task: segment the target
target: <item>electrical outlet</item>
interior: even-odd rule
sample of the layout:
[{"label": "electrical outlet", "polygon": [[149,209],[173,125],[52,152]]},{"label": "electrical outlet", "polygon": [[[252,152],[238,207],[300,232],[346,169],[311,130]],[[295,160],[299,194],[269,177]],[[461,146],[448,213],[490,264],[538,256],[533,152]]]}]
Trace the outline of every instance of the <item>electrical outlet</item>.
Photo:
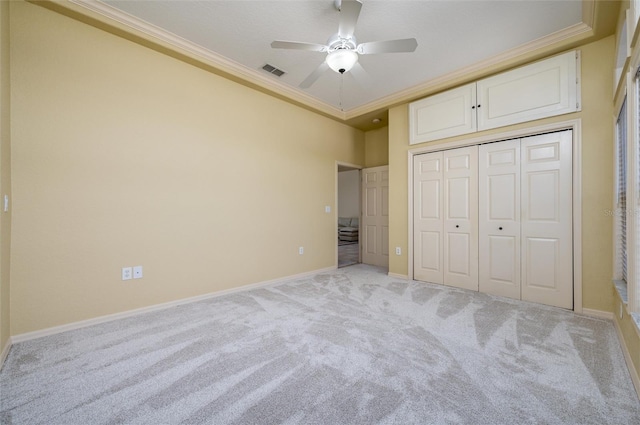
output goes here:
[{"label": "electrical outlet", "polygon": [[143,277],[143,267],[141,266],[134,266],[133,269],[133,279],[139,279]]},{"label": "electrical outlet", "polygon": [[123,268],[122,269],[122,280],[128,280],[132,279],[133,271],[132,267],[125,267]]},{"label": "electrical outlet", "polygon": [[395,250],[396,255],[401,255],[401,247],[396,247]]},{"label": "electrical outlet", "polygon": [[299,253],[299,255],[303,255],[304,253],[304,247],[300,246],[298,251]]}]

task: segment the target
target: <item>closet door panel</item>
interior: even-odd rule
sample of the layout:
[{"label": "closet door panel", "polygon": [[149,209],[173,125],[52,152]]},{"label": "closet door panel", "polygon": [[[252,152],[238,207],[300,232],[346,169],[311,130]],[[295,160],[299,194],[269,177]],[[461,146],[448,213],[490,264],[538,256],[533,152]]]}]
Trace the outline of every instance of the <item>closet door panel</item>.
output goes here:
[{"label": "closet door panel", "polygon": [[522,271],[522,299],[570,309],[573,308],[573,258],[572,233],[572,131],[565,131],[524,138],[522,140],[522,236],[523,240]]},{"label": "closet door panel", "polygon": [[496,295],[519,299],[520,295],[520,168],[520,140],[511,140],[483,145],[479,146],[479,287],[480,291]]},{"label": "closet door panel", "polygon": [[477,188],[477,176],[478,146],[449,150],[444,152],[444,228],[444,284],[466,289],[478,290],[478,239],[477,216],[478,207]]},{"label": "closet door panel", "polygon": [[444,283],[443,262],[443,207],[442,203],[444,155],[441,151],[433,153],[414,156],[414,265],[414,278],[418,280],[440,284]]}]

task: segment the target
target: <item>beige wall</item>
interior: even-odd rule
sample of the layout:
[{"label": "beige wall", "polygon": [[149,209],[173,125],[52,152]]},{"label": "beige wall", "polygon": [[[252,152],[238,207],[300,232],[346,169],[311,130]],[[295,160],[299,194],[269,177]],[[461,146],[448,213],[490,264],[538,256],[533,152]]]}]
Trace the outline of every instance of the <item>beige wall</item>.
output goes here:
[{"label": "beige wall", "polygon": [[365,132],[365,167],[372,167],[388,165],[389,163],[389,137],[388,126],[378,129]]},{"label": "beige wall", "polygon": [[[11,331],[13,335],[150,305],[328,267],[335,266],[335,214],[325,214],[323,206],[335,204],[335,161],[364,165],[364,134],[360,131],[240,85],[128,41],[29,3],[11,2],[12,175],[14,207],[11,262]],[[144,279],[123,282],[119,277],[122,266],[144,265]],[[298,246],[305,246],[305,255],[298,255]]]},{"label": "beige wall", "polygon": [[[10,76],[9,71],[10,67],[9,54],[9,2],[0,1],[0,205],[4,194],[10,194],[11,187],[10,128]],[[11,230],[11,218],[10,213],[4,213],[0,208],[0,353],[7,343],[10,333],[10,286],[9,277]]]},{"label": "beige wall", "polygon": [[[613,202],[613,126],[612,87],[615,38],[611,36],[582,47],[582,108],[581,112],[475,134],[470,137],[503,132],[547,123],[582,118],[582,163],[583,259],[583,307],[603,311],[612,311],[611,279],[612,275],[612,218],[606,214]],[[390,256],[390,273],[408,275],[408,260],[406,254],[408,250],[408,163],[408,105],[401,105],[390,110],[389,115],[390,214],[390,231],[389,242],[391,247],[399,246],[403,248],[401,256]],[[466,138],[460,137],[447,139],[432,144],[441,143]],[[427,144],[410,146],[414,148]]]}]

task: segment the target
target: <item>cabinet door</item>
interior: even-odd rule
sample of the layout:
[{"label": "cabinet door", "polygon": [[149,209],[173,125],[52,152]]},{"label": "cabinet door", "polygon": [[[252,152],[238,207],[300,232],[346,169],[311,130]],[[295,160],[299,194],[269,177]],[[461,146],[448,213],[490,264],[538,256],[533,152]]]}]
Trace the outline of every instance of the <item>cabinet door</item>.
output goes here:
[{"label": "cabinet door", "polygon": [[414,161],[414,279],[422,281],[444,284],[443,264],[443,204],[442,204],[444,156],[442,151],[428,154],[416,155]]},{"label": "cabinet door", "polygon": [[477,83],[477,92],[478,130],[484,130],[543,118],[578,111],[579,107],[577,99],[578,92],[576,51],[566,53],[482,80]]},{"label": "cabinet door", "polygon": [[573,260],[572,237],[572,131],[565,131],[523,138],[521,148],[522,266],[522,299],[569,309],[573,308]]},{"label": "cabinet door", "polygon": [[520,140],[509,140],[480,146],[479,155],[479,291],[491,294],[520,299],[520,185]]},{"label": "cabinet door", "polygon": [[410,144],[415,144],[470,133],[476,131],[476,113],[475,108],[476,84],[473,83],[419,100],[410,104]]},{"label": "cabinet door", "polygon": [[477,182],[478,166],[478,145],[469,147],[444,151],[444,224],[443,228],[444,250],[443,268],[444,272],[444,284],[461,288],[478,291],[478,186]]}]

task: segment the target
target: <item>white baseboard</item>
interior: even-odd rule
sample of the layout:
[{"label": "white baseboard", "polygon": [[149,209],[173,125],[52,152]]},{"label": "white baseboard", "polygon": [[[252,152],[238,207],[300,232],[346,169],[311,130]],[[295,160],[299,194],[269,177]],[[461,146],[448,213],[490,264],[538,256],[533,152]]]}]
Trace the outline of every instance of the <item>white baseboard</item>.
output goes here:
[{"label": "white baseboard", "polygon": [[614,313],[610,312],[603,311],[591,309],[583,308],[582,310],[582,314],[593,317],[609,320],[613,321],[615,318]]},{"label": "white baseboard", "polygon": [[636,369],[623,336],[622,331],[617,320],[614,320],[614,324],[627,366],[634,386],[639,399],[640,399],[640,376],[637,369]]},{"label": "white baseboard", "polygon": [[22,342],[68,331],[139,315],[146,313],[165,309],[177,306],[244,291],[261,287],[265,287],[322,273],[335,270],[335,266],[325,268],[270,280],[259,282],[238,287],[201,295],[140,308],[94,318],[26,333],[15,335],[11,337],[11,344]]},{"label": "white baseboard", "polygon": [[0,354],[0,370],[1,370],[8,355],[11,347],[12,345],[12,339],[10,336],[7,340],[7,341]]},{"label": "white baseboard", "polygon": [[408,275],[404,275],[390,272],[388,272],[388,276],[390,277],[407,280],[409,279]]}]

